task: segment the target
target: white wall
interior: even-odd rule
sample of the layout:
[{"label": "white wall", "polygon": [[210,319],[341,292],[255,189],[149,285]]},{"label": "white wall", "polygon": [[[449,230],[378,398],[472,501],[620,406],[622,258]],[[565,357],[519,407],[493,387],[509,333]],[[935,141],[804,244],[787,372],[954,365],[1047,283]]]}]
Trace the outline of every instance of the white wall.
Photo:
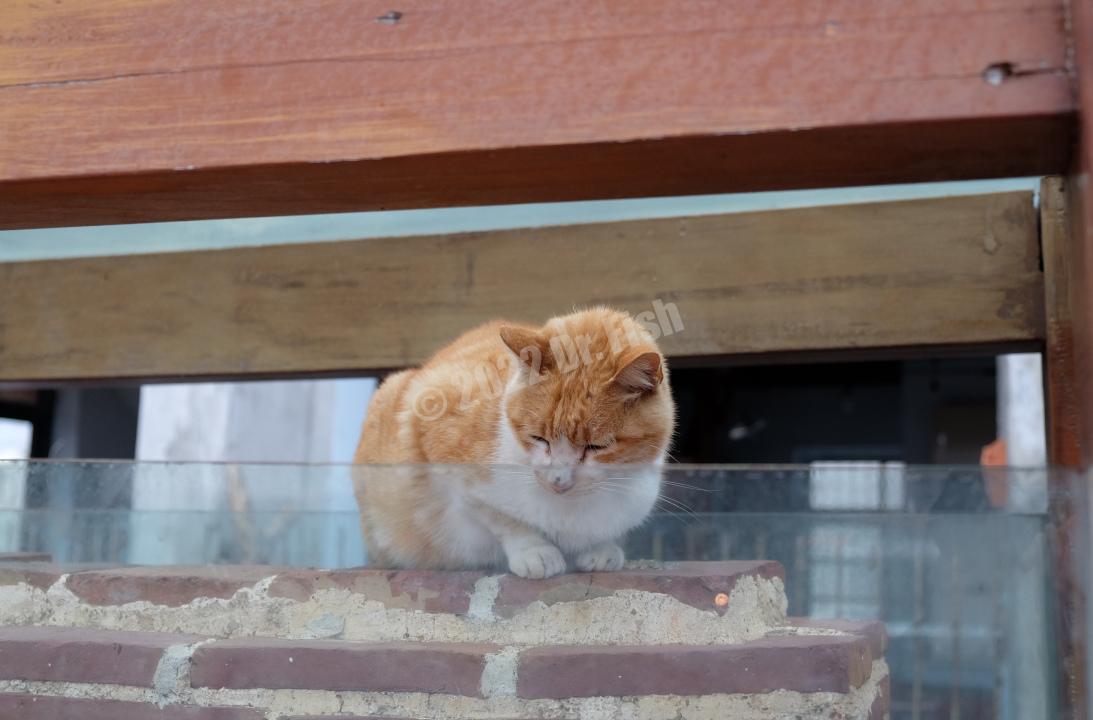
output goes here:
[{"label": "white wall", "polygon": [[[372,379],[349,380],[285,381],[144,386],[142,390],[136,459],[161,463],[140,465],[134,479],[130,563],[183,563],[212,561],[231,551],[233,559],[256,562],[296,562],[295,558],[322,558],[325,565],[361,564],[364,560],[356,526],[356,506],[347,467],[328,464],[350,462],[370,396],[376,384]],[[222,463],[278,463],[274,465],[226,465]],[[230,509],[250,511],[243,516],[224,512]],[[200,465],[170,465],[176,462],[205,463]],[[243,547],[225,547],[225,543],[240,543]]]},{"label": "white wall", "polygon": [[32,424],[27,421],[4,418],[0,418],[0,460],[7,459],[26,459],[30,453],[32,437]]},{"label": "white wall", "polygon": [[[0,552],[11,552],[20,550],[19,545],[22,525],[21,510],[24,506],[25,496],[26,472],[25,466],[20,463],[0,464]],[[25,459],[29,456],[32,438],[32,424],[25,421],[0,418],[0,460],[10,459],[14,460]]]}]

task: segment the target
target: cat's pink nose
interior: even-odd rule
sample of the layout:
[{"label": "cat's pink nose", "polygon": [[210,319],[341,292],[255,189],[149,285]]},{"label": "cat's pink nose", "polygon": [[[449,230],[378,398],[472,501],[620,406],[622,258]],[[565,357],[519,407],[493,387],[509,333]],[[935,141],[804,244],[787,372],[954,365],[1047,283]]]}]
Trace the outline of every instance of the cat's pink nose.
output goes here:
[{"label": "cat's pink nose", "polygon": [[567,473],[554,473],[550,479],[550,487],[553,492],[560,494],[564,493],[571,489],[574,484],[574,480],[571,474]]}]

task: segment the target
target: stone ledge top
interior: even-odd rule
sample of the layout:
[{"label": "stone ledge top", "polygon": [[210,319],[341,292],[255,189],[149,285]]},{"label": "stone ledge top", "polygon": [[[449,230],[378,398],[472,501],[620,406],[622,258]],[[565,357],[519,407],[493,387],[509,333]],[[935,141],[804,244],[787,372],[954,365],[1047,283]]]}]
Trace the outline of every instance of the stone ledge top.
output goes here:
[{"label": "stone ledge top", "polygon": [[872,655],[876,658],[883,657],[888,647],[888,636],[885,624],[878,620],[861,620],[827,619],[796,617],[789,617],[787,621],[787,629],[805,628],[832,631],[844,634],[861,636],[868,641]]},{"label": "stone ledge top", "polygon": [[12,552],[10,553],[0,553],[0,563],[38,562],[51,562],[52,558],[50,554],[46,553],[26,552]]},{"label": "stone ledge top", "polygon": [[0,586],[13,585],[24,583],[42,590],[46,590],[58,580],[64,574],[64,570],[59,566],[49,561],[0,561]]},{"label": "stone ledge top", "polygon": [[746,577],[784,580],[784,570],[779,563],[772,561],[691,561],[625,568],[616,572],[560,575],[546,580],[529,580],[510,575],[502,576],[498,595],[494,604],[494,613],[509,618],[536,600],[549,605],[561,602],[572,602],[613,595],[618,591],[633,590],[668,595],[683,603],[702,610],[708,610],[723,615],[727,612],[729,597],[739,581]]},{"label": "stone ledge top", "polygon": [[[367,568],[332,570],[298,569],[262,565],[89,567],[57,565],[46,561],[0,562],[0,585],[25,583],[44,591],[66,575],[65,587],[83,602],[94,606],[115,606],[140,601],[167,607],[181,607],[201,598],[228,599],[239,591],[269,579],[267,596],[304,602],[323,590],[342,590],[360,596],[362,600],[381,602],[386,608],[465,615],[471,612],[472,598],[479,592],[489,593],[491,611],[502,618],[512,617],[535,601],[550,605],[606,597],[629,590],[668,595],[689,606],[722,614],[728,610],[729,597],[741,578],[785,578],[781,565],[772,561],[718,561],[712,562],[636,563],[616,572],[567,574],[540,581],[479,571],[394,570]],[[480,581],[497,578],[489,589],[480,590]]]},{"label": "stone ledge top", "polygon": [[249,565],[208,565],[204,566],[133,566],[83,571],[70,574],[66,582],[67,588],[85,602],[95,605],[119,605],[137,601],[173,607],[181,606],[200,598],[228,599],[243,588],[253,586],[261,580],[275,576],[285,569],[273,566]]},{"label": "stone ledge top", "polygon": [[498,588],[492,612],[509,618],[535,601],[549,605],[605,597],[627,589],[670,595],[686,605],[725,614],[728,596],[742,577],[785,578],[781,565],[772,561],[719,561],[711,562],[641,563],[613,572],[567,574],[544,580],[530,580],[507,574],[494,576],[486,572],[465,572],[359,569],[324,571],[289,571],[279,574],[269,587],[269,595],[304,601],[320,590],[340,589],[363,595],[367,600],[377,600],[390,608],[402,608],[434,613],[467,614],[479,581],[492,576],[498,578]]}]

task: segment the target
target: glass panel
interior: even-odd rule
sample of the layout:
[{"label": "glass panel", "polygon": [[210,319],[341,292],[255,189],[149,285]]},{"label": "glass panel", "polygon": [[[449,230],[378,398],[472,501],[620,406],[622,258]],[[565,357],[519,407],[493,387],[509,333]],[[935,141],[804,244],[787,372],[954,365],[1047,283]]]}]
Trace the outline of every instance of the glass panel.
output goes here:
[{"label": "glass panel", "polygon": [[[1052,717],[1059,679],[1055,614],[1062,599],[1055,589],[1067,586],[1051,556],[1059,527],[1048,508],[1063,508],[1078,520],[1069,526],[1071,552],[1084,578],[1087,507],[1082,477],[1060,471],[824,463],[809,467],[669,466],[662,471],[662,493],[653,514],[624,541],[631,561],[775,560],[784,568],[789,617],[884,621],[891,642],[885,656],[891,673],[893,718],[948,717],[955,706],[967,717]],[[69,572],[87,564],[259,564],[337,568],[367,564],[354,493],[355,484],[411,483],[427,478],[441,486],[495,481],[535,483],[532,469],[514,467],[294,465],[0,461],[0,552],[45,552]],[[591,491],[624,494],[630,481],[651,468],[604,466],[578,479]]]}]

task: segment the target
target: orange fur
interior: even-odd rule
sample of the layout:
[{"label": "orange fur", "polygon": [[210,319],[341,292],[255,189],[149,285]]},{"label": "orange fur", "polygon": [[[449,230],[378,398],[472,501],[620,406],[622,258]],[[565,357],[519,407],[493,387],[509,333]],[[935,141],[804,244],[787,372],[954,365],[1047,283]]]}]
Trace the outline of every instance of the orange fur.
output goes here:
[{"label": "orange fur", "polygon": [[[354,461],[372,464],[471,464],[455,473],[426,467],[391,469],[387,480],[375,469],[365,470],[356,487],[365,537],[373,563],[401,567],[463,568],[507,564],[516,573],[536,577],[557,573],[562,552],[574,556],[579,569],[610,569],[622,562],[610,532],[623,532],[642,520],[660,481],[643,476],[631,484],[597,479],[597,465],[662,462],[673,430],[674,409],[664,360],[650,334],[626,314],[600,308],[554,318],[541,327],[492,321],[464,334],[420,367],[389,376],[373,395]],[[583,523],[582,514],[613,503],[610,497],[631,491],[638,498],[619,505],[627,515],[600,531]],[[503,471],[485,467],[497,463],[516,463],[526,468]]]}]

